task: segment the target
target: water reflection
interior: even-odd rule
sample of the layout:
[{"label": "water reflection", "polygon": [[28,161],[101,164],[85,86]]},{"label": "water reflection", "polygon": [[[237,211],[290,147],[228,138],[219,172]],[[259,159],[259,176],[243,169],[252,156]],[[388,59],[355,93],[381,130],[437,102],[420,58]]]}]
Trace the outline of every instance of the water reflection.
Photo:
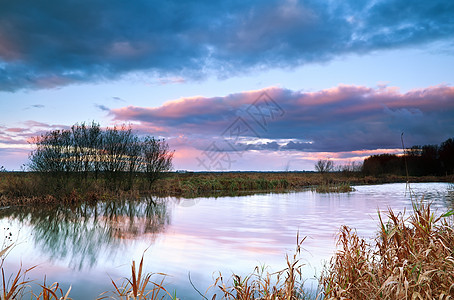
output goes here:
[{"label": "water reflection", "polygon": [[[170,291],[176,290],[179,298],[187,300],[201,299],[188,280],[188,271],[196,287],[203,291],[214,283],[213,272],[221,272],[226,276],[235,273],[245,277],[258,265],[268,265],[271,272],[281,270],[285,265],[285,253],[292,254],[295,247],[296,233],[308,237],[303,244],[302,262],[307,265],[303,270],[303,277],[309,279],[319,275],[324,262],[335,252],[335,239],[340,226],[345,224],[357,229],[358,235],[372,241],[378,229],[378,210],[386,212],[389,207],[398,212],[411,212],[411,198],[403,183],[368,186],[355,186],[356,191],[346,194],[320,194],[309,191],[281,194],[260,194],[237,197],[223,197],[147,199],[140,201],[121,201],[101,203],[95,206],[86,205],[72,208],[5,210],[0,210],[0,227],[22,227],[20,237],[24,242],[16,247],[6,261],[12,265],[9,270],[17,270],[21,264],[28,267],[39,264],[41,268],[32,278],[42,278],[44,273],[50,282],[59,281],[67,288],[72,285],[70,296],[74,299],[95,299],[100,293],[112,288],[110,277],[119,279],[129,274],[131,259],[140,260],[146,248],[144,270],[148,272],[161,272],[169,275],[166,287]],[[448,183],[419,183],[411,185],[414,198],[432,202],[437,213],[444,213],[453,203]],[[13,237],[20,235],[13,231]]]},{"label": "water reflection", "polygon": [[157,234],[164,231],[170,220],[169,211],[165,200],[146,197],[139,201],[135,200],[121,200],[102,202],[95,204],[83,204],[73,207],[65,207],[61,206],[55,207],[24,207],[4,209],[0,210],[0,219],[7,218],[19,222],[19,226],[30,228],[35,246],[41,252],[46,254],[52,260],[67,260],[70,268],[79,270],[96,266],[97,257],[104,256],[113,257],[125,249],[129,241],[139,236],[147,236],[151,244],[155,239]]},{"label": "water reflection", "polygon": [[454,183],[453,185],[452,183],[448,185],[447,189],[446,202],[446,206],[452,208],[450,209],[454,209]]}]

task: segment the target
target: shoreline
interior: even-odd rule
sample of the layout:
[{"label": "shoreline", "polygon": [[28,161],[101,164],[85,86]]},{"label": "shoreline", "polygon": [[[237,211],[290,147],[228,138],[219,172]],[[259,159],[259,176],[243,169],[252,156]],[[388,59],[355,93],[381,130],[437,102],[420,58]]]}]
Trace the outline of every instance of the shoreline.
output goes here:
[{"label": "shoreline", "polygon": [[[407,177],[395,175],[373,176],[350,172],[335,172],[327,173],[305,172],[193,172],[181,173],[175,172],[164,174],[166,176],[155,181],[151,187],[147,184],[143,174],[137,173],[132,176],[127,173],[114,178],[100,177],[81,178],[79,174],[74,174],[55,176],[26,172],[5,172],[0,175],[0,207],[30,205],[50,205],[54,204],[73,205],[84,202],[92,202],[110,200],[118,198],[138,198],[144,195],[162,197],[181,197],[190,198],[212,196],[230,196],[274,192],[291,192],[312,189],[318,192],[349,192],[352,185],[365,185],[407,182]],[[454,183],[454,174],[445,176],[412,176],[408,178],[408,182],[447,182]]]}]

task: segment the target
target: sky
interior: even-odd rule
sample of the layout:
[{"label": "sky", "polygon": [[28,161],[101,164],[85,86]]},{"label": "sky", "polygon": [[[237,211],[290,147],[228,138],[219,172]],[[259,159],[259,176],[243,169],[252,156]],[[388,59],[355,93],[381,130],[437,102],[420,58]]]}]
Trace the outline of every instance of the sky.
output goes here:
[{"label": "sky", "polygon": [[104,128],[128,123],[136,133],[165,139],[174,151],[174,170],[239,170],[276,171],[313,170],[317,159],[332,159],[337,165],[360,161],[371,155],[383,153],[401,153],[401,133],[407,146],[440,143],[454,135],[454,2],[449,0],[301,1],[295,0],[169,1],[137,0],[132,2],[112,0],[47,1],[39,0],[18,1],[0,0],[0,165],[9,170],[25,169],[32,149],[31,138],[50,130],[67,128],[76,123],[96,121]]}]

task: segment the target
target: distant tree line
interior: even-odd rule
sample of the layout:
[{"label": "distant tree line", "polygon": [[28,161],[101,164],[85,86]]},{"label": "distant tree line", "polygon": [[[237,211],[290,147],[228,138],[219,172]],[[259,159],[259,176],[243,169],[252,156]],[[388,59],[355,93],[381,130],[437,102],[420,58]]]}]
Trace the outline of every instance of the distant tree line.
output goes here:
[{"label": "distant tree line", "polygon": [[170,171],[172,167],[173,152],[165,141],[149,136],[141,137],[132,132],[132,128],[124,126],[102,129],[99,124],[94,122],[90,124],[77,124],[68,129],[51,131],[34,138],[32,142],[36,145],[36,149],[30,154],[28,167],[31,171],[55,174],[74,174],[82,178],[93,176],[97,179],[100,174],[114,180],[120,175],[128,174],[131,181],[135,173],[143,173],[151,184],[164,172]]},{"label": "distant tree line", "polygon": [[371,156],[365,159],[363,165],[363,173],[370,175],[393,174],[402,175],[406,175],[407,169],[410,176],[441,175],[450,175],[454,174],[454,139],[450,138],[438,145],[431,145],[415,146],[405,149],[404,154],[400,156],[392,154],[384,154]]}]

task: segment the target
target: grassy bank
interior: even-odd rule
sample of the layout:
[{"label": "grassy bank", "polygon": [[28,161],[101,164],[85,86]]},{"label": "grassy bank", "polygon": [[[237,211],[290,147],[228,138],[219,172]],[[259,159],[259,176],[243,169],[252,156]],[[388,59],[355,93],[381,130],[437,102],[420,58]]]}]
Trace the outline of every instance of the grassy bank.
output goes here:
[{"label": "grassy bank", "polygon": [[[53,203],[74,204],[83,201],[94,201],[127,197],[132,198],[144,195],[194,197],[210,195],[235,195],[244,193],[267,192],[297,191],[307,188],[312,188],[318,192],[351,192],[350,185],[374,184],[400,182],[407,182],[406,177],[391,175],[376,177],[353,172],[347,173],[340,172],[334,173],[262,172],[231,172],[221,173],[211,172],[189,173],[167,173],[151,185],[147,179],[142,173],[120,173],[113,176],[107,176],[102,174],[85,176],[78,174],[48,174],[25,172],[0,172],[0,206],[41,204],[46,203]],[[416,177],[410,177],[411,182],[454,182],[454,175],[441,177],[432,176]]]},{"label": "grassy bank", "polygon": [[[305,240],[297,238],[297,246],[294,254],[286,257],[287,267],[280,271],[271,274],[258,266],[250,275],[244,277],[234,274],[226,280],[221,273],[208,290],[215,295],[210,299],[236,299],[240,300],[265,299],[283,300],[310,299],[452,299],[454,295],[454,226],[453,211],[437,216],[431,209],[430,204],[414,203],[412,214],[407,217],[389,210],[387,214],[387,222],[379,215],[379,232],[374,244],[369,244],[357,235],[354,229],[344,226],[340,230],[338,241],[340,249],[333,257],[319,279],[319,294],[306,294],[301,274],[304,267],[300,260],[301,250]],[[138,265],[133,261],[131,268],[131,275],[123,283],[112,280],[112,290],[101,294],[98,299],[177,299],[186,297],[166,289],[165,275],[158,273],[146,273],[143,269],[143,258]],[[65,291],[60,288],[58,282],[50,285],[34,283],[33,292],[26,289],[33,283],[25,276],[29,270],[20,270],[9,278],[5,278],[5,271],[2,264],[2,299],[70,299],[70,290]],[[4,255],[10,248],[0,251],[0,256]],[[201,298],[208,298],[201,293]]]},{"label": "grassy bank", "polygon": [[[407,182],[406,177],[402,176],[389,175],[377,177],[373,176],[365,176],[360,173],[346,173],[338,172],[328,173],[278,172],[246,172],[208,173],[172,173],[172,175],[163,179],[158,180],[152,188],[153,194],[180,196],[198,196],[215,192],[267,191],[282,191],[286,190],[293,191],[319,186],[336,186],[374,184],[402,182]],[[442,177],[430,176],[422,177],[410,177],[411,182],[454,182],[454,176],[446,176]]]}]

